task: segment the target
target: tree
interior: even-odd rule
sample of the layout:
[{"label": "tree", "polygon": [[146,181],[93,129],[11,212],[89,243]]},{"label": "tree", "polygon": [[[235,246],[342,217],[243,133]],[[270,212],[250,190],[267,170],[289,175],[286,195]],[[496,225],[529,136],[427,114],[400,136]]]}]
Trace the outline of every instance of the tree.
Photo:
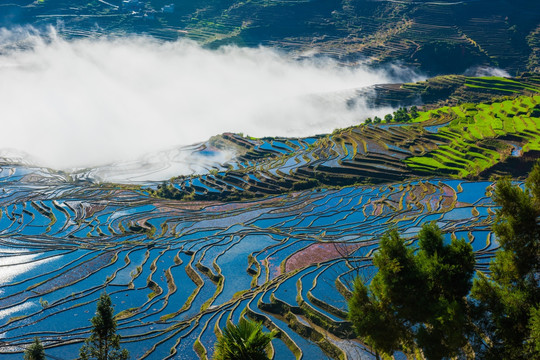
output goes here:
[{"label": "tree", "polygon": [[129,352],[125,349],[120,349],[120,336],[116,334],[116,321],[113,316],[113,309],[110,297],[107,293],[103,292],[98,301],[96,315],[90,320],[93,326],[90,337],[86,340],[84,345],[80,348],[80,357],[84,360],[88,359],[105,360],[124,360],[129,358]]},{"label": "tree", "polygon": [[393,120],[393,116],[390,114],[386,114],[384,118],[384,120],[387,122],[385,123],[389,123]]},{"label": "tree", "polygon": [[39,339],[36,337],[31,345],[25,350],[24,355],[24,360],[45,360],[45,354],[43,346]]},{"label": "tree", "polygon": [[466,297],[472,285],[475,260],[471,245],[464,240],[453,239],[450,244],[445,244],[441,232],[435,224],[427,223],[422,228],[418,235],[419,248],[407,247],[395,229],[389,231],[381,238],[379,251],[374,255],[373,263],[379,270],[368,285],[356,278],[354,284],[353,294],[349,302],[349,318],[352,322],[358,335],[378,353],[389,355],[398,350],[408,353],[420,348],[427,359],[439,359],[461,355],[467,344],[467,334],[473,331],[469,319]]},{"label": "tree", "polygon": [[410,110],[410,115],[412,119],[414,119],[418,118],[419,115],[418,110],[416,106],[412,106]]},{"label": "tree", "polygon": [[529,324],[530,336],[527,343],[528,349],[528,353],[536,354],[537,357],[540,352],[540,310],[538,306],[532,308],[530,316]]},{"label": "tree", "polygon": [[540,358],[540,292],[539,288],[540,252],[540,227],[538,219],[540,215],[540,164],[537,163],[529,175],[524,189],[511,183],[510,179],[503,179],[497,182],[492,199],[500,208],[497,212],[493,230],[501,247],[492,261],[489,275],[479,272],[472,289],[472,297],[477,300],[476,307],[479,327],[483,334],[483,338],[478,349],[479,355],[486,359],[525,359]]},{"label": "tree", "polygon": [[275,336],[275,332],[267,333],[262,332],[262,324],[241,318],[237,325],[228,323],[222,334],[218,339],[215,346],[214,360],[267,360],[266,348]]},{"label": "tree", "polygon": [[365,120],[365,124],[371,124],[372,123],[372,119],[369,117]]},{"label": "tree", "polygon": [[394,112],[394,120],[397,122],[406,122],[410,120],[410,117],[408,113],[406,108],[401,108]]},{"label": "tree", "polygon": [[444,244],[442,235],[438,227],[433,223],[425,224],[419,234],[419,241],[420,249],[416,257],[419,268],[425,282],[423,286],[428,289],[419,305],[426,307],[419,319],[419,327],[416,333],[416,339],[424,354],[429,359],[441,359],[447,357],[453,357],[463,353],[468,343],[469,335],[473,332],[466,297],[470,293],[474,273],[475,259],[472,247],[469,243],[462,239],[455,239],[448,245]]},{"label": "tree", "polygon": [[377,124],[381,123],[381,121],[382,121],[380,117],[376,116],[375,116],[373,120],[374,123]]}]

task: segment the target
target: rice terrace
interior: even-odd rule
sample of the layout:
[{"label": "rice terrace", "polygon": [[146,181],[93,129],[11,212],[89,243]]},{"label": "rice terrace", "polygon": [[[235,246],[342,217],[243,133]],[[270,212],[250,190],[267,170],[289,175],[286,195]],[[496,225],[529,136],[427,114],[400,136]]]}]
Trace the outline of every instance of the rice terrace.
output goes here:
[{"label": "rice terrace", "polygon": [[0,359],[254,359],[297,360],[340,359],[540,359],[540,37],[540,3],[525,0],[389,1],[292,0],[288,1],[30,0],[0,5],[0,118],[4,129],[0,149]]}]

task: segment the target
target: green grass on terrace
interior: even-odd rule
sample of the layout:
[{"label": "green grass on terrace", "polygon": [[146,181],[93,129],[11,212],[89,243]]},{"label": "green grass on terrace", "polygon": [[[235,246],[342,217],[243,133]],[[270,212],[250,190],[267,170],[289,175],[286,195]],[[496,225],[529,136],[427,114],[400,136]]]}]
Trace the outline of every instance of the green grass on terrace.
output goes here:
[{"label": "green grass on terrace", "polygon": [[476,88],[501,91],[511,93],[516,93],[524,91],[522,90],[527,90],[535,92],[540,92],[540,88],[527,84],[510,79],[498,77],[486,77],[472,78],[470,77],[466,79],[465,85],[472,88]]},{"label": "green grass on terrace", "polygon": [[[540,109],[540,96],[522,96],[514,99],[491,104],[464,104],[422,112],[415,122],[420,122],[438,118],[438,122],[446,125],[439,129],[437,136],[442,142],[437,149],[428,152],[421,156],[410,157],[404,160],[408,166],[415,170],[423,172],[445,173],[457,177],[464,177],[473,176],[503,160],[510,155],[513,146],[498,137],[509,134],[514,135],[516,139],[520,139],[524,151],[533,150],[540,150],[540,117],[531,116],[533,110]],[[499,83],[500,78],[496,78]]]}]

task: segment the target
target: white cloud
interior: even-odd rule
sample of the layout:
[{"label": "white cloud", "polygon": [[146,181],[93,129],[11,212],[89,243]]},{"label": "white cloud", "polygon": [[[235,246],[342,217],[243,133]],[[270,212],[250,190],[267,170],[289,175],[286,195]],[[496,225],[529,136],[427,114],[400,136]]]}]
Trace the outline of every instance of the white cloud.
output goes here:
[{"label": "white cloud", "polygon": [[469,76],[484,77],[489,77],[493,76],[500,77],[510,77],[510,74],[506,71],[502,69],[494,67],[484,66],[478,66],[480,67],[476,67],[468,69],[465,73],[465,75]]},{"label": "white cloud", "polygon": [[[49,166],[60,168],[87,166],[134,158],[146,153],[206,140],[213,135],[228,131],[245,133],[254,136],[308,136],[357,123],[367,116],[364,106],[348,109],[344,99],[352,94],[352,89],[395,80],[395,68],[391,75],[383,70],[369,70],[366,66],[344,67],[331,60],[310,58],[299,61],[269,48],[251,48],[225,47],[215,50],[205,49],[190,41],[162,42],[143,37],[85,39],[66,41],[56,37],[53,31],[45,37],[30,29],[20,29],[16,31],[0,30],[0,122],[2,129],[0,148],[13,148],[27,152]],[[415,74],[401,71],[409,78]]]}]

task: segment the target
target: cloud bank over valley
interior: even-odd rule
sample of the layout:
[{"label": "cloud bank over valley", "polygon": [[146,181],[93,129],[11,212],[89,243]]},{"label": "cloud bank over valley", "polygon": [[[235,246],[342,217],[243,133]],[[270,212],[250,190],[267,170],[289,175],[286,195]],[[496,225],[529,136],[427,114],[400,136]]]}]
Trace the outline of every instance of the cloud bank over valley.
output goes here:
[{"label": "cloud bank over valley", "polygon": [[[308,136],[355,124],[375,112],[360,102],[353,108],[347,105],[347,98],[354,94],[351,90],[375,84],[417,79],[417,75],[407,69],[389,71],[370,69],[366,66],[344,66],[330,59],[310,56],[299,60],[270,48],[222,47],[216,50],[205,49],[192,41],[162,42],[146,37],[111,38],[63,40],[52,31],[44,35],[30,29],[21,29],[14,31],[0,30],[0,119],[2,126],[1,148],[11,148],[26,152],[48,167],[63,168],[89,166],[134,158],[150,152],[207,140],[211,136],[225,132],[240,132],[254,136]],[[389,109],[379,109],[377,113],[383,113]]]}]

